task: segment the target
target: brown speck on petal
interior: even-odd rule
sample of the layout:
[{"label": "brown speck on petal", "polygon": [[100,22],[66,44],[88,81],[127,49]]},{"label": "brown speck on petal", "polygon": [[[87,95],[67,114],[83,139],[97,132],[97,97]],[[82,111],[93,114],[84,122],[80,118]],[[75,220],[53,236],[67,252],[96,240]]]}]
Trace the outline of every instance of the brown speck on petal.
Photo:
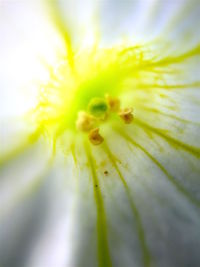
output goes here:
[{"label": "brown speck on petal", "polygon": [[108,176],[107,175],[109,174],[107,170],[105,170],[104,173],[104,175]]}]

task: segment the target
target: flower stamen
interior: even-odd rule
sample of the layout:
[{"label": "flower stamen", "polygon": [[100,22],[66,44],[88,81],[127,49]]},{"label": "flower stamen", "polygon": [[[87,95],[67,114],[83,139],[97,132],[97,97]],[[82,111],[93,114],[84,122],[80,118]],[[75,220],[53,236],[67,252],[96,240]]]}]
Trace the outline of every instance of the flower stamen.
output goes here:
[{"label": "flower stamen", "polygon": [[94,145],[100,145],[104,140],[104,139],[99,133],[99,128],[94,128],[96,129],[92,129],[89,134],[89,138],[90,142]]},{"label": "flower stamen", "polygon": [[133,118],[133,109],[131,108],[126,108],[122,110],[120,110],[119,115],[122,120],[127,124],[130,124],[133,120],[134,116]]},{"label": "flower stamen", "polygon": [[109,108],[111,112],[118,112],[120,108],[120,100],[118,98],[114,98],[107,94],[106,93],[105,97],[108,104]]},{"label": "flower stamen", "polygon": [[91,130],[93,127],[94,129],[95,122],[96,122],[95,118],[91,115],[84,111],[80,111],[78,114],[78,117],[76,123],[76,128],[81,131],[87,132]]},{"label": "flower stamen", "polygon": [[98,145],[102,143],[104,139],[99,133],[99,126],[105,122],[109,119],[115,118],[115,115],[114,117],[110,116],[112,114],[110,113],[115,113],[119,115],[119,116],[126,124],[130,124],[134,118],[132,112],[133,114],[133,109],[131,108],[125,108],[120,110],[120,100],[117,98],[109,96],[111,95],[106,94],[104,98],[98,98],[96,97],[91,99],[87,107],[87,111],[82,111],[78,112],[78,117],[76,121],[76,128],[81,131],[84,132],[89,132],[88,136],[91,143],[95,145]]}]

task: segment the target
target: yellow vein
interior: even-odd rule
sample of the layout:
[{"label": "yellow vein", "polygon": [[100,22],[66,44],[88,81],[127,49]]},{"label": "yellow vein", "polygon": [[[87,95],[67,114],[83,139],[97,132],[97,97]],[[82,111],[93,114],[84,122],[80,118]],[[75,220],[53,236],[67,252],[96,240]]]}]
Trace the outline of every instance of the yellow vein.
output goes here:
[{"label": "yellow vein", "polygon": [[35,132],[31,134],[19,145],[14,149],[4,155],[5,156],[0,157],[0,168],[5,167],[6,164],[10,163],[10,161],[11,161],[21,154],[32,145],[38,140],[39,136],[39,130],[36,130]]},{"label": "yellow vein", "polygon": [[164,130],[159,129],[152,126],[138,119],[135,119],[134,122],[139,125],[143,128],[156,133],[156,134],[160,136],[176,147],[178,146],[194,155],[195,156],[199,158],[200,156],[200,148],[197,148],[193,146],[186,144],[164,133]]},{"label": "yellow vein", "polygon": [[68,28],[61,13],[62,13],[60,9],[59,5],[57,1],[48,1],[46,0],[47,7],[51,15],[56,26],[63,38],[64,39],[67,51],[67,54],[70,66],[72,69],[73,71],[74,67],[74,54],[72,44],[72,42],[69,29]]},{"label": "yellow vein", "polygon": [[142,110],[145,110],[149,112],[154,113],[157,115],[159,114],[165,117],[166,117],[176,120],[180,122],[194,125],[199,126],[200,126],[200,122],[196,122],[181,118],[176,116],[172,114],[168,114],[158,109],[151,107],[146,106],[144,105],[140,105],[140,108],[142,108]]},{"label": "yellow vein", "polygon": [[153,63],[152,64],[152,65],[159,66],[159,67],[162,66],[178,63],[188,58],[199,55],[200,53],[200,44],[199,44],[193,48],[192,49],[181,54],[176,56],[166,57]]},{"label": "yellow vein", "polygon": [[144,147],[139,144],[128,135],[124,132],[123,132],[119,129],[118,128],[118,133],[122,136],[129,142],[133,145],[138,148],[146,154],[152,161],[165,175],[168,179],[182,195],[183,195],[191,202],[196,206],[199,208],[200,208],[200,202],[192,196],[191,195],[173,176],[168,173],[168,172],[159,161],[148,152]]},{"label": "yellow vein", "polygon": [[199,88],[200,86],[200,82],[198,81],[195,82],[183,84],[158,84],[154,83],[150,84],[145,83],[140,85],[140,87],[137,87],[133,89],[136,90],[141,90],[146,89],[144,90],[148,89],[152,90],[157,89],[161,89],[166,90],[164,89],[171,90],[169,89],[173,90],[180,89],[185,89],[189,90],[187,89]]},{"label": "yellow vein", "polygon": [[101,267],[111,267],[112,265],[109,250],[107,236],[106,217],[105,213],[104,208],[103,198],[100,189],[98,179],[96,172],[96,170],[93,158],[88,144],[85,144],[85,149],[87,154],[88,160],[88,162],[90,166],[93,183],[94,191],[94,197],[96,202],[97,214],[97,224],[98,244],[98,260],[99,258],[98,266]]},{"label": "yellow vein", "polygon": [[40,174],[36,175],[34,179],[33,178],[31,182],[29,182],[27,186],[22,188],[22,190],[16,194],[12,200],[13,201],[9,201],[8,205],[6,207],[4,206],[3,212],[0,213],[0,220],[4,217],[2,216],[6,216],[6,213],[10,212],[11,208],[12,209],[18,204],[22,201],[23,201],[32,194],[36,192],[40,187],[42,183],[48,176],[51,170],[52,163],[54,159],[54,158],[53,154],[48,161],[47,164],[41,172]]},{"label": "yellow vein", "polygon": [[144,266],[147,267],[151,266],[151,256],[148,248],[146,242],[144,230],[142,224],[142,223],[139,212],[133,200],[133,197],[131,193],[127,183],[120,170],[108,146],[104,140],[104,145],[103,147],[105,152],[110,160],[118,175],[124,187],[127,194],[128,199],[130,203],[132,211],[135,217],[137,228],[139,238],[143,254]]}]

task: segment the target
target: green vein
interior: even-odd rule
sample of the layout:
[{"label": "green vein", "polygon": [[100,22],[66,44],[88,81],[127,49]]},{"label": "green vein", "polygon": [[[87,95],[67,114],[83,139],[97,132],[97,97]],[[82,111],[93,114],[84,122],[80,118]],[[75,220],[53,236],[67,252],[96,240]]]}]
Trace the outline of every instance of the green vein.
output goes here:
[{"label": "green vein", "polygon": [[78,163],[75,151],[75,145],[73,142],[70,147],[71,152],[74,162],[75,166],[77,166],[77,162]]},{"label": "green vein", "polygon": [[67,53],[67,55],[69,62],[70,65],[73,71],[74,68],[74,54],[72,44],[71,35],[69,30],[64,20],[58,1],[51,1],[45,0],[47,7],[48,10],[55,24],[55,25],[63,38],[65,42]]},{"label": "green vein", "polygon": [[94,190],[94,196],[96,204],[97,212],[97,225],[98,245],[98,260],[99,258],[98,265],[100,267],[111,267],[112,265],[111,259],[110,256],[108,244],[107,235],[106,217],[104,207],[103,199],[99,186],[98,178],[96,172],[95,164],[88,144],[85,144],[85,149],[87,154],[88,160],[91,170],[92,177]]},{"label": "green vein", "polygon": [[7,211],[8,212],[18,204],[23,201],[28,197],[34,193],[38,190],[45,179],[48,178],[49,172],[50,174],[52,164],[54,159],[54,156],[51,156],[47,163],[47,164],[41,172],[41,173],[35,176],[35,178],[24,188],[23,186],[22,190],[15,195],[13,201],[9,203],[6,207],[4,205],[4,211],[0,213],[0,220],[4,217],[2,216],[6,216]]},{"label": "green vein", "polygon": [[164,112],[159,110],[159,109],[154,108],[142,105],[140,105],[140,108],[142,108],[142,110],[145,110],[149,112],[150,111],[151,113],[155,113],[157,115],[161,114],[162,116],[176,120],[180,122],[194,125],[199,126],[200,126],[200,122],[196,122],[187,120],[188,119],[183,119],[172,114],[168,114]]},{"label": "green vein", "polygon": [[182,195],[183,195],[191,202],[196,206],[199,208],[200,208],[200,202],[192,196],[191,195],[173,176],[168,173],[168,172],[159,161],[148,152],[144,147],[139,144],[128,135],[124,132],[123,132],[119,129],[116,131],[122,136],[129,142],[133,145],[138,148],[146,154],[152,161],[165,175],[168,179]]},{"label": "green vein", "polygon": [[178,146],[182,148],[184,150],[192,154],[198,158],[200,157],[200,148],[197,148],[193,146],[186,144],[164,133],[164,130],[159,129],[152,126],[138,119],[135,119],[134,122],[139,125],[143,128],[150,131],[155,133],[163,138],[176,147]]},{"label": "green vein", "polygon": [[150,73],[153,69],[155,73],[156,72],[159,71],[154,69],[157,68],[161,68],[162,71],[163,67],[165,67],[165,68],[175,64],[177,64],[189,58],[195,57],[200,55],[200,44],[198,44],[198,45],[187,51],[182,53],[175,56],[167,56],[157,60],[156,59],[153,61],[147,60],[140,64],[140,70],[145,71],[150,71]]},{"label": "green vein", "polygon": [[144,230],[142,224],[142,223],[139,212],[133,200],[133,197],[131,193],[127,183],[121,172],[118,167],[114,157],[113,156],[108,146],[104,140],[104,147],[103,145],[104,151],[105,151],[113,166],[116,170],[117,174],[118,174],[123,185],[127,194],[128,199],[130,203],[132,211],[135,217],[139,240],[141,245],[143,256],[144,266],[147,267],[151,266],[151,256],[148,248],[146,242]]},{"label": "green vein", "polygon": [[5,167],[6,163],[7,164],[21,154],[32,145],[37,141],[40,135],[40,134],[39,130],[36,130],[35,132],[30,135],[20,144],[14,149],[8,152],[3,156],[0,157],[0,168]]},{"label": "green vein", "polygon": [[172,89],[170,90],[183,89],[188,89],[199,88],[200,86],[200,82],[198,81],[194,82],[185,84],[156,84],[157,83],[148,84],[146,83],[142,84],[142,89],[141,87],[137,87],[133,89],[135,90],[137,89],[139,90],[148,89],[152,90],[157,89],[169,90]]},{"label": "green vein", "polygon": [[[185,21],[190,20],[191,15],[193,15],[193,13],[196,9],[196,4],[199,2],[197,1],[185,1],[185,3],[181,5],[179,9],[178,8],[178,13],[172,17],[168,23],[165,27],[162,32],[162,34],[164,37],[169,35],[174,30],[175,30],[177,34],[177,26],[182,24],[184,20]],[[178,33],[180,34],[181,33],[182,35],[182,32]],[[197,24],[198,25],[193,25],[195,26],[199,25]]]},{"label": "green vein", "polygon": [[181,54],[176,56],[166,57],[160,60],[156,61],[153,63],[151,64],[156,66],[158,65],[160,68],[160,66],[164,66],[173,64],[178,63],[188,58],[200,55],[200,44],[198,44],[198,45],[192,48],[192,49]]}]

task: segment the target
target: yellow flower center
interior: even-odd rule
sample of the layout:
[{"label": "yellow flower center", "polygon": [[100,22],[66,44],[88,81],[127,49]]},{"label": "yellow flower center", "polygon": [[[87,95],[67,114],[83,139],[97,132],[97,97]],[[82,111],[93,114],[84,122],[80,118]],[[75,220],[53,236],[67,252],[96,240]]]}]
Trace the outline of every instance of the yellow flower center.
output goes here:
[{"label": "yellow flower center", "polygon": [[[74,56],[74,63],[72,68],[67,59],[62,60],[58,65],[49,69],[49,81],[41,87],[38,104],[33,113],[34,118],[38,127],[44,134],[50,138],[55,139],[66,131],[73,131],[77,133],[85,132],[89,132],[89,139],[93,144],[102,143],[104,137],[99,138],[101,136],[99,132],[102,124],[103,124],[121,117],[125,123],[130,123],[133,117],[132,110],[121,98],[122,93],[126,91],[123,86],[123,82],[131,75],[128,65],[121,63],[121,53],[121,49],[117,48],[105,49],[95,51],[84,51]],[[124,108],[120,109],[121,104]],[[98,139],[98,142],[92,141]],[[98,129],[98,132],[93,130]]]}]

